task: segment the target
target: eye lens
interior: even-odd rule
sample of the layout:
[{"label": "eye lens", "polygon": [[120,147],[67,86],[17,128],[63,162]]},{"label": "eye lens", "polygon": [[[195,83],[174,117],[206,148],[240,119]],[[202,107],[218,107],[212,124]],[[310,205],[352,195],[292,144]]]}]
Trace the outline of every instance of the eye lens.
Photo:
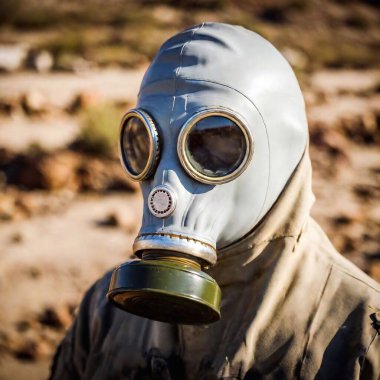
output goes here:
[{"label": "eye lens", "polygon": [[132,174],[137,175],[141,174],[147,166],[151,149],[151,143],[148,130],[144,124],[143,121],[136,117],[131,117],[124,123],[122,134],[122,153],[125,163]]},{"label": "eye lens", "polygon": [[237,169],[243,161],[247,150],[246,138],[241,128],[234,121],[222,116],[209,116],[200,120],[193,126],[186,139],[185,153],[191,165],[199,172],[208,177],[220,177],[228,175]]}]

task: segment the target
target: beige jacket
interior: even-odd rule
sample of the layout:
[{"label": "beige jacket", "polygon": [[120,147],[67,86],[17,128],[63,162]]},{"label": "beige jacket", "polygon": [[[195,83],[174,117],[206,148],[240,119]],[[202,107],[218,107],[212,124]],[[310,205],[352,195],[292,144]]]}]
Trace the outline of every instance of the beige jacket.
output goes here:
[{"label": "beige jacket", "polygon": [[51,379],[89,379],[93,380],[108,379],[284,379],[380,379],[380,340],[379,336],[380,318],[376,322],[375,313],[380,310],[379,285],[336,252],[324,233],[309,214],[314,199],[311,190],[311,170],[309,158],[306,153],[279,199],[262,221],[249,236],[218,254],[218,263],[210,272],[222,289],[222,317],[219,322],[205,326],[190,326],[172,325],[149,320],[120,311],[108,303],[105,297],[111,273],[107,274],[90,289],[83,300],[78,317],[61,344],[54,361]]}]

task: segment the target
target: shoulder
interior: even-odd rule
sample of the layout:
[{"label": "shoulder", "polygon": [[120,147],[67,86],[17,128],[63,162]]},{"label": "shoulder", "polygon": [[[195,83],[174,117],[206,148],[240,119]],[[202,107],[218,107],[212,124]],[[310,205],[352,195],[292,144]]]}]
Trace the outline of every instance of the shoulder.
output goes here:
[{"label": "shoulder", "polygon": [[[380,287],[378,283],[367,275],[351,262],[346,259],[337,252],[323,231],[316,222],[311,221],[308,230],[309,242],[309,246],[312,253],[316,258],[315,263],[323,262],[323,269],[328,270],[328,274],[319,303],[319,313],[321,326],[328,323],[334,326],[345,326],[345,334],[351,335],[351,339],[356,334],[361,336],[366,335],[365,341],[374,332],[373,327],[372,315],[380,311]],[[315,267],[315,272],[318,276],[319,270]]]},{"label": "shoulder", "polygon": [[[329,271],[323,289],[318,300],[311,330],[311,337],[308,348],[315,353],[320,351],[320,347],[324,347],[322,357],[317,355],[320,361],[319,375],[328,378],[351,378],[354,372],[372,371],[376,379],[379,372],[378,356],[380,352],[379,341],[373,341],[377,333],[373,318],[376,312],[380,311],[380,293],[379,284],[337,252],[323,231],[315,221],[311,220],[307,228],[307,254],[311,254],[313,258],[315,275],[319,276],[323,270]],[[372,376],[362,377],[372,379]]]},{"label": "shoulder", "polygon": [[379,304],[378,306],[380,309],[380,285],[355,265],[344,257],[338,252],[336,250],[320,226],[312,219],[309,221],[309,234],[314,253],[317,255],[330,266],[331,276],[337,280],[343,288],[345,287],[350,290],[351,293],[372,298]]}]

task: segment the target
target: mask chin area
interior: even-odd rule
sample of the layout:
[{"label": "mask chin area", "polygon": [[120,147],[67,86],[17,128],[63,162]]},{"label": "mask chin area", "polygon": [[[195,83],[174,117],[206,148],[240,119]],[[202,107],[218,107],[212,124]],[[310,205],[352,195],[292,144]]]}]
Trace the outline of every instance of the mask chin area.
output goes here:
[{"label": "mask chin area", "polygon": [[141,259],[129,261],[116,268],[113,272],[107,297],[114,305],[127,312],[143,317],[163,322],[179,324],[208,324],[220,320],[220,307],[221,291],[216,281],[202,270],[205,263],[192,256],[171,251],[159,250],[148,250],[141,253]]}]

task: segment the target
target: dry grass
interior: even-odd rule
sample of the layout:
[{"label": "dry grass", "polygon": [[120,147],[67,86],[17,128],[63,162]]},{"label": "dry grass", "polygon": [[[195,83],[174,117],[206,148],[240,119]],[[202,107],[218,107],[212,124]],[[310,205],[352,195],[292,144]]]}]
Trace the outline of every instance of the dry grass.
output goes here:
[{"label": "dry grass", "polygon": [[81,130],[76,145],[83,151],[96,155],[110,157],[115,157],[117,153],[117,145],[121,113],[114,105],[103,104],[87,108],[82,112],[81,119]]}]

